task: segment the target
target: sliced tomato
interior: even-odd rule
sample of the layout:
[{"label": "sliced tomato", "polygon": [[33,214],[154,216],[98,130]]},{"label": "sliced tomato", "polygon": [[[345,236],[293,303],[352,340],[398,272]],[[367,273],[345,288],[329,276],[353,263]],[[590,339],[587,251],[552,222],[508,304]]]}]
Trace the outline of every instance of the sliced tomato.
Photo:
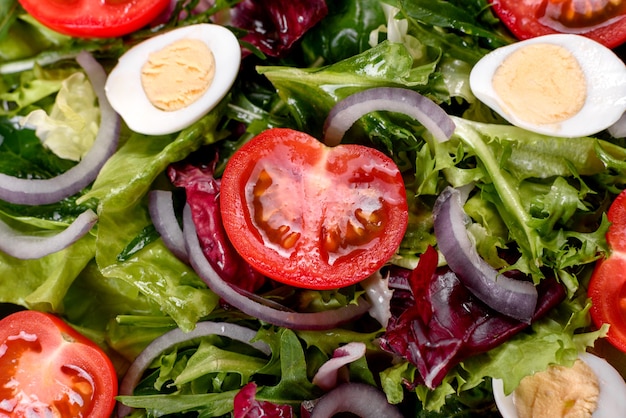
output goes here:
[{"label": "sliced tomato", "polygon": [[128,34],[147,25],[159,16],[170,5],[170,0],[18,0],[22,7],[37,20],[45,26],[58,32],[75,37],[98,38],[116,37]]},{"label": "sliced tomato", "polygon": [[501,20],[516,37],[521,40],[554,33],[574,33],[586,36],[599,42],[610,48],[614,48],[626,41],[626,1],[585,0],[490,0],[494,11]]},{"label": "sliced tomato", "polygon": [[626,352],[626,191],[622,191],[614,201],[609,209],[607,216],[611,223],[606,238],[611,250],[609,257],[598,262],[595,268],[589,284],[588,295],[592,300],[591,317],[598,328],[605,323],[610,325],[607,337],[610,343],[622,351]]},{"label": "sliced tomato", "polygon": [[408,212],[403,179],[397,167],[390,158],[375,149],[358,145],[341,145],[331,148],[305,133],[289,129],[275,128],[261,133],[238,150],[228,162],[221,180],[221,212],[225,229],[236,250],[256,269],[275,280],[295,286],[313,289],[327,289],[344,287],[355,283],[372,274],[394,255],[402,239],[408,223]]},{"label": "sliced tomato", "polygon": [[58,317],[51,314],[34,311],[20,311],[6,317],[0,321],[0,403],[0,416],[30,417],[38,416],[108,418],[114,409],[117,390],[117,375],[111,362],[104,352],[94,343],[77,332]]}]

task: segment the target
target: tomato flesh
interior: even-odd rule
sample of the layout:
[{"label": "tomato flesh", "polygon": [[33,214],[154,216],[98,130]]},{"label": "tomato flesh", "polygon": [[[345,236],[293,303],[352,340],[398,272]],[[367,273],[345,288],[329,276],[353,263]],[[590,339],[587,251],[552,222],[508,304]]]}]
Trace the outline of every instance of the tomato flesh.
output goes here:
[{"label": "tomato flesh", "polygon": [[255,268],[271,278],[294,286],[318,289],[338,288],[353,284],[372,274],[393,256],[405,232],[408,220],[408,212],[403,179],[397,167],[390,158],[372,148],[356,145],[342,145],[330,148],[305,133],[287,129],[274,128],[262,133],[243,146],[230,160],[222,177],[220,200],[223,222],[229,238],[239,253]]},{"label": "tomato flesh", "polygon": [[117,375],[111,361],[97,345],[76,332],[61,320],[53,315],[34,311],[22,311],[9,315],[0,322],[0,415],[20,416],[101,417],[109,417],[113,410],[117,391]]},{"label": "tomato flesh", "polygon": [[520,40],[555,33],[574,33],[586,36],[599,42],[610,48],[614,48],[626,41],[626,0],[539,0],[490,0],[494,11],[511,32]]},{"label": "tomato flesh", "polygon": [[58,32],[75,37],[98,38],[116,37],[128,34],[147,25],[159,16],[170,5],[170,0],[18,0],[25,10],[42,24]]},{"label": "tomato flesh", "polygon": [[599,327],[605,323],[610,325],[607,338],[611,344],[626,353],[626,191],[623,191],[614,201],[609,209],[607,216],[611,224],[606,237],[611,250],[609,257],[600,261],[596,265],[589,284],[588,295],[591,299],[592,305],[590,312],[593,322]]}]

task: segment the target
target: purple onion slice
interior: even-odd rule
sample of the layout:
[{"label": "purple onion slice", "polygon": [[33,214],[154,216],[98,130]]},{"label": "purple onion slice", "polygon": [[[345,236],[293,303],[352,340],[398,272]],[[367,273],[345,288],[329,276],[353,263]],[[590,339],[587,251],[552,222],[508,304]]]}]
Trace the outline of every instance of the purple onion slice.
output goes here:
[{"label": "purple onion slice", "polygon": [[102,66],[87,52],[82,51],[76,59],[86,73],[92,85],[98,99],[101,114],[99,130],[92,146],[83,159],[74,166],[60,175],[47,179],[30,179],[20,178],[0,173],[0,199],[16,204],[31,205],[43,205],[57,202],[75,194],[94,181],[103,165],[116,150],[118,142],[120,122],[119,117],[110,105],[104,92],[104,86],[107,75]]},{"label": "purple onion slice", "polygon": [[340,143],[344,135],[355,122],[366,114],[377,111],[388,111],[400,113],[412,117],[423,125],[433,136],[439,142],[447,141],[455,130],[455,123],[444,110],[434,102],[426,97],[412,90],[402,88],[380,87],[366,90],[353,94],[340,101],[332,108],[327,117],[323,129],[323,142],[329,146],[334,146]]},{"label": "purple onion slice", "polygon": [[247,296],[232,285],[222,279],[214,269],[204,255],[200,246],[190,208],[186,205],[183,212],[183,232],[191,265],[202,280],[219,296],[226,302],[246,314],[273,325],[292,329],[311,330],[323,330],[335,328],[343,324],[351,322],[368,312],[371,306],[370,302],[364,299],[360,299],[358,304],[350,304],[344,307],[326,311],[309,313],[304,313],[288,311],[265,304]]},{"label": "purple onion slice", "polygon": [[76,218],[66,229],[53,235],[48,236],[25,234],[15,230],[0,220],[0,251],[19,259],[37,259],[62,250],[66,248],[81,238],[90,231],[93,226],[97,221],[98,217],[91,209],[87,209]]},{"label": "purple onion slice", "polygon": [[172,192],[163,190],[153,190],[149,192],[149,213],[156,230],[160,235],[166,247],[179,259],[184,262],[188,262],[188,256],[182,231],[175,213],[172,197]]},{"label": "purple onion slice", "polygon": [[500,274],[479,255],[468,234],[466,227],[467,216],[463,209],[469,191],[447,187],[438,197],[433,210],[435,234],[439,248],[450,268],[459,278],[464,285],[479,299],[494,310],[523,322],[530,323],[536,308],[538,295],[534,284],[528,281],[518,280]]},{"label": "purple onion slice", "polygon": [[[120,384],[119,391],[119,396],[129,396],[133,394],[134,389],[141,379],[143,374],[154,360],[164,352],[179,344],[198,338],[211,335],[220,335],[249,344],[263,353],[267,355],[271,355],[271,349],[267,344],[261,341],[251,342],[256,335],[256,331],[236,324],[219,322],[207,322],[198,322],[195,329],[189,332],[184,332],[178,328],[170,331],[155,339],[140,353],[127,370]],[[118,403],[117,413],[119,418],[127,416],[131,412],[132,408]]]},{"label": "purple onion slice", "polygon": [[387,399],[384,393],[375,387],[367,384],[359,383],[344,383],[321,397],[315,405],[311,414],[311,418],[330,418],[341,412],[348,412],[363,418],[402,418],[403,416],[396,407],[388,403]]},{"label": "purple onion slice", "polygon": [[353,341],[335,349],[331,358],[320,366],[313,378],[311,382],[326,391],[333,389],[340,380],[342,371],[344,366],[365,356],[366,352],[366,345],[361,342]]}]

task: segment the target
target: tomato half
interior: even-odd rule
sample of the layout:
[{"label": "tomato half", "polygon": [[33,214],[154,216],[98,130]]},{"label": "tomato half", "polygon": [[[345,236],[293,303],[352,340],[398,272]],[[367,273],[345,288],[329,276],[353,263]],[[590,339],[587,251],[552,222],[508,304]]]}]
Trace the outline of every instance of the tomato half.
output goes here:
[{"label": "tomato half", "polygon": [[295,286],[313,289],[340,288],[357,282],[372,274],[393,256],[403,237],[408,221],[408,212],[403,179],[395,163],[388,157],[375,149],[358,145],[341,145],[330,148],[307,134],[290,129],[274,128],[261,133],[238,150],[228,162],[221,180],[221,212],[225,229],[236,250],[256,269],[275,280]]},{"label": "tomato half", "polygon": [[494,11],[501,20],[516,37],[521,40],[554,33],[575,33],[586,36],[599,42],[610,48],[618,46],[626,41],[626,1],[585,0],[490,0]]},{"label": "tomato half", "polygon": [[595,268],[589,284],[588,295],[592,300],[591,315],[594,322],[598,327],[606,323],[610,325],[607,338],[611,344],[622,351],[626,352],[626,191],[623,191],[614,201],[609,209],[607,216],[611,224],[606,236],[611,252],[608,258],[598,261]]},{"label": "tomato half", "polygon": [[58,32],[75,37],[102,38],[122,36],[142,28],[158,17],[170,4],[170,0],[18,0],[22,7],[37,20],[45,26]]},{"label": "tomato half", "polygon": [[0,416],[28,417],[33,416],[78,417],[103,418],[110,416],[114,408],[117,391],[117,375],[111,362],[104,352],[94,343],[77,332],[59,318],[51,314],[34,311],[19,311],[0,320]]}]

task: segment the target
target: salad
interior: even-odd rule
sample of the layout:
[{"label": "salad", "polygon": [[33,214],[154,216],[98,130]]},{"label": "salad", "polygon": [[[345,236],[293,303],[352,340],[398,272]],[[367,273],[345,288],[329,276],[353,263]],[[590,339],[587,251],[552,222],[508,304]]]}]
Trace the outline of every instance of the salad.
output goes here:
[{"label": "salad", "polygon": [[[616,310],[591,316],[592,302],[587,291],[597,263],[619,248],[619,238],[606,241],[611,224],[621,225],[619,210],[606,214],[626,182],[624,133],[615,128],[580,137],[553,136],[514,126],[476,97],[470,85],[471,69],[491,51],[543,33],[520,35],[504,1],[357,0],[323,1],[137,1],[137,12],[120,13],[117,4],[82,0],[80,8],[43,1],[0,0],[0,304],[5,317],[16,311],[50,312],[103,352],[97,384],[118,386],[116,416],[331,416],[337,409],[370,416],[499,416],[490,383],[496,378],[510,394],[524,377],[554,364],[571,366],[578,356],[609,335],[613,344],[625,332],[596,319]],[[136,84],[141,68],[128,57],[149,42],[209,24],[221,27],[206,42],[226,43],[221,30],[236,38],[237,54],[213,53],[220,90],[207,100],[206,111],[193,112],[194,102],[174,111],[175,128],[139,101],[123,83]],[[247,198],[254,200],[268,245],[253,245],[255,233],[244,213]],[[309,250],[292,265],[276,257],[303,235]],[[299,218],[328,224],[322,240],[296,227]],[[278,207],[289,212],[291,229],[275,228],[269,219]],[[324,158],[351,169],[350,180],[319,167]],[[333,229],[358,204],[354,230]],[[301,199],[299,189],[320,187],[326,193]],[[596,279],[593,294],[610,304],[611,300]],[[69,333],[56,321],[48,338],[60,345],[56,332]],[[615,35],[625,26],[620,10],[614,11]],[[381,195],[366,195],[358,186],[365,181]],[[513,287],[480,292],[498,280]],[[623,59],[624,52],[610,35],[612,49]],[[271,188],[276,179],[288,185],[287,191]],[[61,18],[56,6],[76,11]],[[315,187],[301,180],[314,172]],[[469,285],[464,276],[482,277]]]}]

